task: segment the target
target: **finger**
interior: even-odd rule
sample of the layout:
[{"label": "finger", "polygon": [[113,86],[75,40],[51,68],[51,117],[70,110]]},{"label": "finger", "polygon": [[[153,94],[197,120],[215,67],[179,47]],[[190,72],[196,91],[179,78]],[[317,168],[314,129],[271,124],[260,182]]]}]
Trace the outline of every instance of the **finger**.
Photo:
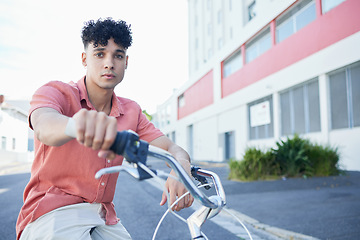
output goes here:
[{"label": "finger", "polygon": [[105,126],[103,125],[106,120],[107,117],[105,113],[100,112],[100,113],[97,114],[96,119],[95,131],[93,140],[92,147],[95,150],[97,150],[101,148],[105,134]]},{"label": "finger", "polygon": [[189,205],[190,199],[190,195],[188,192],[184,198],[184,207],[188,207]]},{"label": "finger", "polygon": [[189,194],[189,200],[187,206],[188,207],[189,207],[193,204],[194,200],[193,196]]},{"label": "finger", "polygon": [[108,119],[108,123],[106,129],[105,135],[104,138],[101,148],[102,149],[107,150],[105,149],[110,149],[110,148],[115,140],[117,132],[117,122],[116,118],[112,117],[111,117],[109,118]]},{"label": "finger", "polygon": [[106,150],[110,152],[109,153],[107,157],[106,158],[110,160],[114,160],[116,158],[116,154],[112,151],[108,150]]},{"label": "finger", "polygon": [[98,157],[103,158],[109,159],[110,160],[114,160],[116,156],[117,155],[113,152],[109,150],[100,150],[98,153]]},{"label": "finger", "polygon": [[[177,208],[177,211],[179,211],[185,207],[185,198],[187,198],[187,196],[185,196],[185,197],[178,201],[176,208]],[[182,196],[181,194],[180,198]]]},{"label": "finger", "polygon": [[73,118],[76,122],[77,136],[77,141],[82,144],[84,144],[84,137],[86,126],[86,117],[85,119],[86,113],[87,111],[84,109],[82,109],[74,115]]},{"label": "finger", "polygon": [[[170,194],[170,205],[172,205],[176,200],[176,196],[174,192],[172,191],[168,194]],[[176,204],[173,208],[172,206],[172,210],[176,210],[177,208]]]},{"label": "finger", "polygon": [[162,206],[166,203],[167,199],[167,194],[164,192],[163,191],[162,198],[160,204],[160,206]]},{"label": "finger", "polygon": [[88,147],[92,147],[93,140],[95,133],[95,124],[96,116],[97,112],[93,110],[87,113],[86,121],[86,125],[84,137],[84,145]]}]

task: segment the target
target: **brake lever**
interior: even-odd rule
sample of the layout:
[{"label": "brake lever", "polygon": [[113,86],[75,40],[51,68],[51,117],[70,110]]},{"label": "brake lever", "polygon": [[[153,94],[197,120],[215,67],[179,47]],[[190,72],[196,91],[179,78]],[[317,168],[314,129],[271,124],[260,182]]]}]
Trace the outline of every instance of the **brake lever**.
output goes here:
[{"label": "brake lever", "polygon": [[207,178],[206,180],[206,177],[198,175],[197,171],[202,168],[194,166],[193,166],[191,168],[191,173],[195,180],[199,181],[203,186],[204,184],[204,188],[207,190],[208,190],[212,187],[208,184]]}]

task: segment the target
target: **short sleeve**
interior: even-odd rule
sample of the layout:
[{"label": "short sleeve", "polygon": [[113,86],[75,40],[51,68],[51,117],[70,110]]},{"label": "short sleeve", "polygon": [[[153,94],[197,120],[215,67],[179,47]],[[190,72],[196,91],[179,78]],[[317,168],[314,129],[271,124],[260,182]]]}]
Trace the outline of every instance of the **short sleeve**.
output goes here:
[{"label": "short sleeve", "polygon": [[139,114],[137,130],[137,132],[140,138],[141,139],[145,141],[150,142],[154,140],[159,137],[163,136],[164,135],[159,129],[154,126],[154,124],[149,121],[144,113],[143,113],[140,108]]},{"label": "short sleeve", "polygon": [[34,94],[30,103],[29,118],[29,125],[31,129],[32,127],[30,120],[30,117],[33,111],[39,108],[47,107],[54,109],[60,113],[66,115],[70,107],[70,102],[68,98],[69,91],[71,87],[67,84],[59,81],[53,81],[44,85],[37,90]]}]

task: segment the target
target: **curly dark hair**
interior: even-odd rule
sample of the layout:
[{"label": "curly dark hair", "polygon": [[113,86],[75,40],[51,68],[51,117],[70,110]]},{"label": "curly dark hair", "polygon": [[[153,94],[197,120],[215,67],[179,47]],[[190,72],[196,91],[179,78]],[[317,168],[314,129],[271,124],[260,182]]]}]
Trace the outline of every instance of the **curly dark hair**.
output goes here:
[{"label": "curly dark hair", "polygon": [[96,48],[99,45],[106,46],[110,38],[113,38],[115,43],[127,49],[131,46],[132,42],[132,33],[130,29],[131,25],[127,25],[125,21],[120,20],[116,21],[111,18],[101,19],[101,18],[96,21],[92,20],[86,22],[82,30],[82,39],[85,50],[91,42]]}]

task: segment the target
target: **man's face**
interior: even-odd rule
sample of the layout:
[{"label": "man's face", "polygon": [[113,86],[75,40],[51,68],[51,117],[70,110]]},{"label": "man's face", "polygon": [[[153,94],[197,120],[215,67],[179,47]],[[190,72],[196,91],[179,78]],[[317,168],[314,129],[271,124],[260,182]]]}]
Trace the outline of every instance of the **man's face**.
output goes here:
[{"label": "man's face", "polygon": [[116,85],[120,83],[124,76],[125,70],[127,66],[127,62],[128,58],[126,54],[126,49],[116,44],[112,38],[110,38],[106,46],[97,45],[99,46],[95,47],[91,42],[85,51],[82,55],[82,61],[84,66],[87,67],[86,80],[87,85],[91,85],[94,84],[99,87],[105,89],[114,89]]}]

